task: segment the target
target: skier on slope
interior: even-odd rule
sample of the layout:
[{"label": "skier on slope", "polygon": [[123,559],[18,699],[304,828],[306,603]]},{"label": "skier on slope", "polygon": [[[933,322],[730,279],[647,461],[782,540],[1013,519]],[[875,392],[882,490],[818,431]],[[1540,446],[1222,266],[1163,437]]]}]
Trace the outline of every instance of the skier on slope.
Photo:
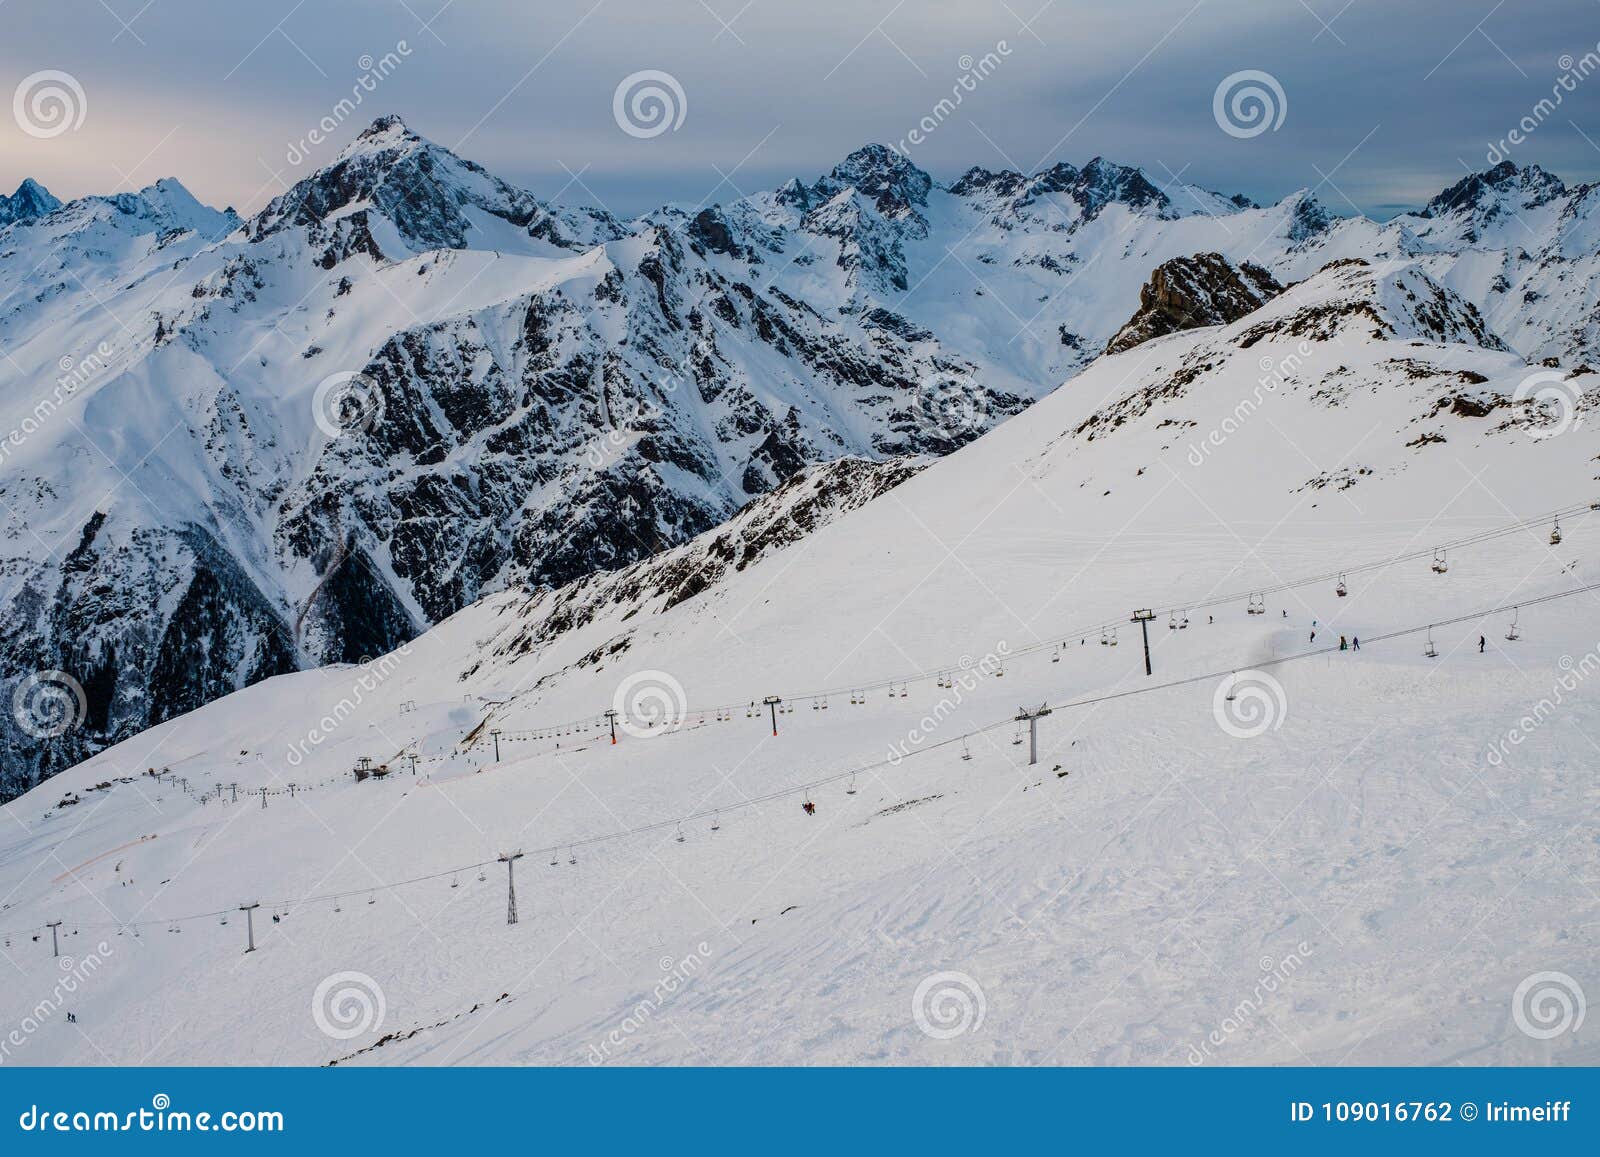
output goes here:
[{"label": "skier on slope", "polygon": [[1344,651],[1348,650],[1348,644],[1345,636],[1340,635],[1339,650]]},{"label": "skier on slope", "polygon": [[1352,649],[1355,651],[1360,651],[1359,636],[1352,636]]},{"label": "skier on slope", "polygon": [[1479,647],[1480,654],[1484,653],[1486,645],[1486,637],[1480,634]]}]

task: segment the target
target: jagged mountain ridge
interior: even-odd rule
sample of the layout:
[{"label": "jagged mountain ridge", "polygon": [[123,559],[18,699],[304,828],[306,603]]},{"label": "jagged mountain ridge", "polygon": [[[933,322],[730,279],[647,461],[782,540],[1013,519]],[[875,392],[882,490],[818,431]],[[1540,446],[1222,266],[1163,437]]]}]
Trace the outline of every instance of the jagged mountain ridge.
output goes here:
[{"label": "jagged mountain ridge", "polygon": [[[947,189],[891,150],[868,146],[819,179],[692,212],[668,208],[635,221],[552,207],[381,117],[329,167],[306,178],[249,221],[202,208],[174,181],[115,197],[78,200],[0,232],[4,428],[20,430],[35,416],[39,381],[55,380],[52,418],[8,450],[1,681],[59,668],[96,689],[88,725],[57,743],[6,735],[8,784],[66,765],[103,743],[278,671],[379,654],[486,593],[521,584],[553,586],[641,560],[714,526],[806,465],[858,453],[880,458],[949,452],[1091,361],[1127,318],[1152,267],[1176,255],[1216,250],[1295,280],[1345,251],[1416,247],[1444,282],[1487,259],[1455,252],[1470,227],[1431,207],[1425,240],[1392,223],[1337,222],[1305,195],[1265,208],[1184,185],[1160,189],[1136,170],[1099,160],[1028,176],[972,170]],[[323,384],[355,375],[378,419],[330,438]],[[1579,276],[1579,259],[1538,276]]]},{"label": "jagged mountain ridge", "polygon": [[[130,740],[11,804],[0,868],[19,969],[14,1020],[60,975],[48,935],[139,921],[77,1008],[98,1034],[35,1033],[29,1064],[150,1058],[162,1063],[679,1063],[756,1057],[817,1063],[984,1061],[1195,1064],[1191,1043],[1289,948],[1300,962],[1279,1023],[1246,1022],[1214,1060],[1249,1065],[1312,1060],[1429,1063],[1472,1055],[1504,1063],[1592,1058],[1574,1033],[1558,1053],[1506,1027],[1506,993],[1537,967],[1571,968],[1594,955],[1588,696],[1562,697],[1563,715],[1506,736],[1593,634],[1595,424],[1530,438],[1538,407],[1517,397],[1526,359],[1472,338],[1469,305],[1414,263],[1347,260],[1327,267],[1232,323],[1167,334],[1096,362],[1075,383],[869,501],[885,465],[842,461],[781,486],[736,519],[662,556],[557,592],[491,594],[367,669],[329,667],[269,680]],[[307,991],[353,959],[385,995],[389,1019],[357,1040],[331,1039],[306,1023]],[[932,1040],[906,1014],[920,979],[952,967],[974,976],[989,1000],[986,1034]],[[613,1050],[595,1051],[681,952],[695,945],[697,977]],[[257,921],[258,952],[241,956],[245,929],[216,915],[259,896],[282,923]],[[850,509],[784,544],[788,510],[832,508],[830,476]],[[1504,943],[1461,934],[1496,896],[1510,895]],[[507,925],[503,849],[517,850],[519,924]],[[1032,766],[1018,705],[1049,704]],[[1521,886],[1547,847],[1584,854]],[[1152,607],[1149,677],[1132,608]],[[1259,709],[1230,716],[1224,698],[1240,680]],[[702,590],[685,591],[698,559],[724,562]],[[1428,548],[1467,540],[1440,574]],[[1564,510],[1565,543],[1547,545],[1552,507]],[[1176,928],[1155,969],[1131,969]],[[348,718],[318,722],[364,686]],[[254,1001],[229,1001],[248,967]],[[1500,639],[1520,603],[1522,640]],[[42,854],[73,872],[35,871]]]}]

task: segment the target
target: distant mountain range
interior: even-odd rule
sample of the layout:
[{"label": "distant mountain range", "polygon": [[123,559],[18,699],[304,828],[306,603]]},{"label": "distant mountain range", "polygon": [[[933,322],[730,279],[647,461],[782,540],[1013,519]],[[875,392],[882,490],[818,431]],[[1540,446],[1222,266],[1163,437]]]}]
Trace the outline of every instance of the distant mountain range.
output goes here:
[{"label": "distant mountain range", "polygon": [[[64,735],[39,737],[0,715],[0,799],[137,731],[276,673],[384,653],[488,594],[519,586],[554,588],[641,561],[707,531],[809,467],[848,458],[890,462],[889,478],[958,447],[1070,380],[1114,340],[1120,350],[1176,329],[1233,321],[1331,262],[1356,258],[1415,267],[1383,292],[1411,296],[1416,332],[1575,367],[1600,357],[1596,189],[1508,163],[1461,180],[1418,211],[1386,222],[1334,217],[1305,190],[1267,208],[1100,159],[1029,175],[974,168],[946,187],[883,145],[858,149],[826,175],[722,205],[664,208],[635,220],[543,202],[383,117],[338,156],[247,220],[200,205],[177,181],[63,204],[31,180],[0,206],[0,690],[61,670],[83,687],[86,718]],[[850,477],[850,492],[871,495],[882,481]]]}]

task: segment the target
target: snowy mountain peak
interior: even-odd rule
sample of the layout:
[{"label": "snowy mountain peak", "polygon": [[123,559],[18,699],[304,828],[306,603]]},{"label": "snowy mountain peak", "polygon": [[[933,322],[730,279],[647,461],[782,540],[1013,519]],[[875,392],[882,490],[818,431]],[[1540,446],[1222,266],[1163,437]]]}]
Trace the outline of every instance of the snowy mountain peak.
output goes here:
[{"label": "snowy mountain peak", "polygon": [[886,217],[896,218],[910,215],[927,204],[927,195],[933,187],[932,177],[894,150],[880,144],[868,144],[850,154],[825,176],[808,186],[794,178],[777,190],[776,201],[805,212],[834,200],[843,192],[854,189],[873,204]]},{"label": "snowy mountain peak", "polygon": [[168,176],[135,192],[120,193],[86,200],[102,200],[120,213],[152,225],[164,233],[195,231],[213,241],[239,224],[239,218],[230,210],[218,211],[202,203],[177,179]]},{"label": "snowy mountain peak", "polygon": [[1088,217],[1096,216],[1108,204],[1115,202],[1137,209],[1154,206],[1159,213],[1170,208],[1171,203],[1167,196],[1152,184],[1139,169],[1110,162],[1101,157],[1094,157],[1079,173],[1069,189]]},{"label": "snowy mountain peak", "polygon": [[1402,261],[1370,262],[1359,257],[1335,261],[1269,302],[1243,322],[1238,344],[1248,348],[1267,338],[1300,337],[1320,342],[1341,339],[1419,341],[1442,344],[1463,344],[1503,352],[1508,346],[1491,330],[1476,307],[1440,283],[1418,265]]},{"label": "snowy mountain peak", "polygon": [[424,144],[422,137],[411,130],[399,115],[390,113],[377,117],[340,155],[344,156],[367,149],[392,147],[396,144]]},{"label": "snowy mountain peak", "polygon": [[1490,221],[1504,213],[1540,206],[1566,194],[1567,190],[1560,178],[1536,165],[1521,167],[1507,160],[1485,171],[1468,175],[1432,199],[1418,216],[1429,217],[1469,214]]},{"label": "snowy mountain peak", "polygon": [[540,203],[531,193],[500,180],[475,163],[468,161],[412,132],[397,115],[379,117],[327,166],[305,178],[264,208],[250,223],[251,238],[256,241],[290,228],[305,228],[312,243],[322,249],[318,260],[326,268],[359,251],[381,261],[436,249],[488,248],[498,250],[528,248],[540,252],[581,249],[621,236],[625,230],[608,214],[592,210],[561,214]]},{"label": "snowy mountain peak", "polygon": [[1283,199],[1278,205],[1287,215],[1286,235],[1292,242],[1301,243],[1326,233],[1333,222],[1333,218],[1315,197],[1311,190],[1303,188]]},{"label": "snowy mountain peak", "polygon": [[23,180],[11,197],[0,195],[0,227],[21,221],[31,220],[45,215],[60,207],[62,202],[31,177]]}]

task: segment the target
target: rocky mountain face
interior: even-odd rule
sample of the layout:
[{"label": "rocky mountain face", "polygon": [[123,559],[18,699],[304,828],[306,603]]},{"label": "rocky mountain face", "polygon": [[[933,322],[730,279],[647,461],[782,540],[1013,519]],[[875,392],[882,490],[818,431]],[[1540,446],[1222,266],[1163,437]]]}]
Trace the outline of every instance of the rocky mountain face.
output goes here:
[{"label": "rocky mountain face", "polygon": [[[67,682],[65,730],[18,709],[0,716],[0,796],[111,742],[277,672],[382,654],[490,592],[551,589],[637,564],[702,533],[820,463],[944,455],[1068,380],[1130,325],[1218,324],[1256,297],[1343,257],[1406,258],[1428,274],[1415,308],[1460,318],[1448,291],[1478,311],[1457,329],[1533,357],[1584,358],[1595,344],[1593,191],[1498,168],[1396,221],[1334,220],[1305,193],[1265,208],[1098,159],[1029,175],[973,169],[947,188],[881,145],[856,151],[826,175],[726,204],[665,208],[637,220],[551,205],[430,143],[390,116],[249,220],[198,204],[177,181],[61,205],[29,181],[5,203],[0,250],[0,686],[22,703],[44,672]],[[1147,304],[1139,292],[1158,267],[1168,270]]]},{"label": "rocky mountain face", "polygon": [[1118,353],[1148,340],[1187,329],[1225,324],[1238,320],[1284,290],[1268,271],[1248,261],[1237,267],[1217,252],[1170,260],[1157,267],[1141,291],[1139,309],[1107,344],[1105,353]]},{"label": "rocky mountain face", "polygon": [[30,177],[23,180],[15,192],[10,196],[0,195],[0,228],[18,222],[30,221],[48,214],[61,206],[61,202]]}]

